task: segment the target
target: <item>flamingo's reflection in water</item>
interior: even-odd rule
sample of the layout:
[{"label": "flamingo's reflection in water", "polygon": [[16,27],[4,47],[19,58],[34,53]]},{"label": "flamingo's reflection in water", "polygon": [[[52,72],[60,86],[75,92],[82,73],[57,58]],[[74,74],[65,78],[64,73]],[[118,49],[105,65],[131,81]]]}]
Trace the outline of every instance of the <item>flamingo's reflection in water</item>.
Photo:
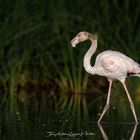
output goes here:
[{"label": "flamingo's reflection in water", "polygon": [[[109,140],[109,139],[105,131],[104,130],[102,125],[100,124],[98,124],[98,126],[101,132],[102,136],[104,140]],[[136,125],[135,123],[134,128],[130,137],[130,140],[134,140],[135,135],[137,128],[137,123]]]}]

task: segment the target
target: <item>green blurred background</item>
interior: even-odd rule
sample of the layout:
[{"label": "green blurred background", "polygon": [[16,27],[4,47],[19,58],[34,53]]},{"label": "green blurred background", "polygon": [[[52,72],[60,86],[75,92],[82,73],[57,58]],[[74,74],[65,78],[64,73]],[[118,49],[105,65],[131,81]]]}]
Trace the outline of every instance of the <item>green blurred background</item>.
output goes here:
[{"label": "green blurred background", "polygon": [[[86,92],[91,89],[86,87],[89,85],[93,88],[100,85],[104,79],[95,76],[89,77],[83,69],[82,62],[83,57],[87,50],[90,44],[88,42],[75,49],[71,49],[70,40],[80,31],[86,31],[99,34],[97,54],[107,49],[119,51],[129,56],[139,63],[140,61],[139,53],[140,35],[140,27],[139,23],[140,15],[140,2],[138,1],[127,0],[121,1],[115,0],[109,1],[96,1],[98,0],[91,1],[87,0],[82,2],[78,1],[60,0],[62,1],[55,0],[51,1],[39,0],[29,1],[23,0],[19,1],[15,0],[11,3],[9,0],[0,1],[0,36],[0,78],[2,93],[7,93],[11,84],[10,81],[14,80],[14,87],[20,86],[21,87],[28,87],[32,86],[36,89],[44,87],[48,90],[66,90],[74,92]],[[96,56],[93,56],[93,63]],[[100,79],[101,83],[99,83]]]},{"label": "green blurred background", "polygon": [[[76,0],[34,0],[30,1],[24,0],[0,0],[0,101],[1,113],[8,117],[3,120],[5,127],[11,119],[17,121],[17,115],[20,116],[20,121],[23,122],[21,126],[23,128],[27,126],[31,129],[31,121],[29,116],[36,116],[34,121],[41,117],[41,120],[45,122],[49,119],[59,120],[66,119],[75,121],[83,119],[87,120],[91,117],[91,121],[96,121],[105,103],[107,94],[108,84],[107,80],[103,77],[89,75],[83,68],[83,57],[90,45],[90,42],[84,42],[74,49],[71,47],[70,40],[80,31],[87,31],[91,33],[98,33],[98,48],[96,53],[93,57],[92,63],[93,65],[97,54],[107,49],[119,51],[129,56],[136,61],[140,63],[140,9],[140,1],[138,0],[88,0],[84,1]],[[133,119],[124,90],[119,82],[113,84],[112,97],[112,108],[109,116],[107,115],[108,120],[127,120]],[[136,106],[136,112],[140,118],[140,79],[133,77],[127,80],[127,85]],[[66,123],[62,124],[62,128],[67,128]],[[80,125],[76,125],[79,129]],[[15,139],[16,135],[12,137]],[[49,114],[52,114],[51,118]],[[25,113],[27,110],[28,114]]]}]

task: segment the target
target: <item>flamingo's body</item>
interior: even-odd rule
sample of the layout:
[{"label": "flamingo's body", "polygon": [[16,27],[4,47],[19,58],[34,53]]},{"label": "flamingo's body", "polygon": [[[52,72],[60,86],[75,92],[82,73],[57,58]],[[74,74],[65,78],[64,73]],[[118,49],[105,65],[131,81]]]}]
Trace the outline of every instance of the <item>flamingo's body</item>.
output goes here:
[{"label": "flamingo's body", "polygon": [[[121,53],[116,51],[112,51],[108,50],[109,51],[105,51],[99,54],[96,59],[94,67],[97,71],[96,72],[97,75],[105,76],[109,79],[116,80],[114,79],[121,80],[125,80],[126,77],[130,75],[135,75],[136,73],[140,73],[140,68],[139,64],[132,60],[132,59]],[[92,75],[92,72],[91,73]]]},{"label": "flamingo's body", "polygon": [[91,74],[96,74],[98,75],[107,77],[107,78],[109,82],[109,87],[107,101],[103,111],[99,119],[98,123],[100,122],[105,113],[109,108],[109,104],[111,91],[112,81],[115,80],[119,80],[123,85],[127,94],[130,104],[132,110],[136,123],[138,123],[138,122],[135,111],[134,106],[128,91],[126,87],[125,82],[126,77],[131,75],[140,77],[140,65],[134,61],[130,58],[123,54],[117,51],[114,51],[108,50],[101,53],[96,57],[95,65],[93,66],[91,66],[90,61],[92,56],[95,52],[97,48],[97,36],[95,35],[93,35],[87,32],[81,32],[77,34],[71,42],[73,47],[74,47],[79,43],[89,39],[92,43],[91,46],[85,55],[84,58],[83,64],[86,71]]}]

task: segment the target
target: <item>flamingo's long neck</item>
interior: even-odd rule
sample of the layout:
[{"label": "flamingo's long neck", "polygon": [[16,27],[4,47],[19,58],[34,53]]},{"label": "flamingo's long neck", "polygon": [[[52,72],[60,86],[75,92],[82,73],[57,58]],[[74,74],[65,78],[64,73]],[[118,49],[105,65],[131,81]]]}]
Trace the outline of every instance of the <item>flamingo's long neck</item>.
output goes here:
[{"label": "flamingo's long neck", "polygon": [[84,57],[83,64],[86,71],[91,74],[95,74],[95,71],[94,66],[92,66],[90,62],[91,60],[92,55],[96,52],[97,46],[97,40],[93,40],[91,39],[92,44],[91,45],[89,49],[85,55]]}]

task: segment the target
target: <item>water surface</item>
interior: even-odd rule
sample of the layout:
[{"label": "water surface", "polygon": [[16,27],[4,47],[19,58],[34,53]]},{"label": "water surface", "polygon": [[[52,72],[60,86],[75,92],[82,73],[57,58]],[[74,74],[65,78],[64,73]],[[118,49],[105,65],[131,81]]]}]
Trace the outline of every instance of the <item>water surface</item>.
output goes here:
[{"label": "water surface", "polygon": [[75,96],[65,96],[59,97],[52,95],[46,95],[46,93],[41,93],[40,96],[26,97],[26,99],[14,98],[10,99],[10,97],[6,97],[1,99],[0,106],[0,139],[3,140],[63,140],[69,140],[67,139],[75,140],[73,139],[80,140],[127,140],[140,139],[140,125],[135,125],[133,115],[132,116],[131,111],[127,106],[120,109],[125,112],[120,112],[119,108],[112,106],[109,111],[105,116],[101,125],[96,124],[102,109],[99,102],[89,102],[87,97],[79,95]]}]

